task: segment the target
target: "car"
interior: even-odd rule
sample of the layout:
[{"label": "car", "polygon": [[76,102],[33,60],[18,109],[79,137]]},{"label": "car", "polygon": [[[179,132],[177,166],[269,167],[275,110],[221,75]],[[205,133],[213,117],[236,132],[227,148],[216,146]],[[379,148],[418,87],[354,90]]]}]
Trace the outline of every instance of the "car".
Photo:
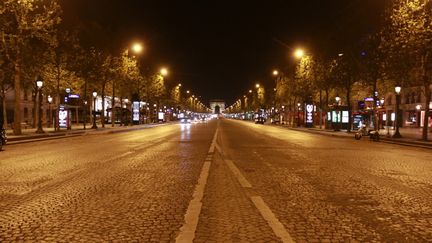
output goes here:
[{"label": "car", "polygon": [[184,117],[180,119],[180,123],[186,124],[190,124],[192,122],[190,118],[188,117]]},{"label": "car", "polygon": [[267,120],[263,117],[258,117],[256,118],[255,119],[255,124],[264,124],[266,121]]},{"label": "car", "polygon": [[276,117],[271,118],[271,123],[274,124],[280,124],[280,121],[279,116],[274,116]]}]

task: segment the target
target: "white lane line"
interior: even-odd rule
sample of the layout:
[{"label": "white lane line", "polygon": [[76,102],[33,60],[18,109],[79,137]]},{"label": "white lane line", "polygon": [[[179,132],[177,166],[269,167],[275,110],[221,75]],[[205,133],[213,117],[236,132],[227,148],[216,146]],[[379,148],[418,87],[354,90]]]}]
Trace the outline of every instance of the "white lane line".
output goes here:
[{"label": "white lane line", "polygon": [[123,157],[129,155],[133,153],[132,151],[127,151],[129,152],[126,152],[120,155],[119,157]]},{"label": "white lane line", "polygon": [[292,243],[294,242],[290,235],[285,228],[281,222],[279,221],[271,210],[260,196],[251,196],[251,199],[262,216],[268,223],[269,225],[272,229],[276,236],[278,236],[283,242]]},{"label": "white lane line", "polygon": [[210,148],[208,152],[210,153],[214,153],[215,148],[216,144],[216,141],[218,132],[218,128],[217,128],[211,144]]},{"label": "white lane line", "polygon": [[230,169],[237,179],[241,185],[242,187],[247,188],[251,188],[252,186],[247,180],[241,173],[237,167],[235,165],[232,160],[227,160],[229,159],[225,160],[225,161]]},{"label": "white lane line", "polygon": [[[272,229],[276,236],[278,236],[284,242],[290,242],[288,243],[294,242],[289,234],[281,222],[279,221],[271,210],[263,200],[260,196],[251,196],[250,198],[262,216],[267,222]],[[252,186],[242,174],[236,166],[232,160],[224,160],[243,188],[252,188]]]},{"label": "white lane line", "polygon": [[202,203],[201,201],[203,197],[204,191],[208,176],[211,162],[205,162],[202,170],[200,176],[199,180],[194,192],[193,197],[189,204],[187,211],[185,215],[185,221],[184,225],[180,229],[180,233],[176,239],[176,242],[192,242],[195,236],[195,233],[199,218],[200,212],[202,207]]},{"label": "white lane line", "polygon": [[[211,163],[208,159],[214,157],[207,155],[207,157],[202,168],[198,181],[198,184],[196,185],[192,200],[190,202],[184,218],[185,218],[185,222],[181,228],[180,227],[180,232],[176,239],[176,242],[182,243],[184,242],[191,243],[195,237],[195,234],[202,206],[202,200],[210,169]],[[208,153],[214,153],[215,144],[218,132],[218,127],[216,130]]]}]

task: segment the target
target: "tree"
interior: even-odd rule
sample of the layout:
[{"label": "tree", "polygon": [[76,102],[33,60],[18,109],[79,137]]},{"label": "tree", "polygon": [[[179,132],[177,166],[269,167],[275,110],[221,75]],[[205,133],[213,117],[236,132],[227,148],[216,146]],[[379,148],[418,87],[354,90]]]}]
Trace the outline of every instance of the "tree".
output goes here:
[{"label": "tree", "polygon": [[[0,116],[0,128],[6,128],[8,121],[6,109],[6,104],[5,95],[8,90],[11,89],[12,85],[11,79],[13,70],[13,68],[8,60],[3,57],[5,57],[4,53],[4,49],[0,49],[0,111],[1,109]],[[1,48],[3,46],[1,45],[0,45]]]},{"label": "tree", "polygon": [[21,104],[20,104],[22,81],[23,49],[25,46],[29,46],[29,42],[34,39],[37,39],[47,43],[52,43],[57,24],[60,22],[60,7],[57,1],[29,0],[4,0],[0,2],[0,28],[2,39],[2,45],[7,58],[13,65],[14,87],[15,92],[14,123],[14,134],[17,135],[21,134]]},{"label": "tree", "polygon": [[378,120],[376,111],[379,91],[378,88],[379,81],[383,79],[383,54],[380,48],[381,43],[381,39],[378,34],[373,34],[366,37],[363,41],[361,47],[362,50],[360,55],[359,62],[359,77],[362,84],[370,88],[369,93],[372,94],[373,100],[372,120],[375,129],[378,129]]},{"label": "tree", "polygon": [[424,103],[425,114],[422,135],[423,140],[428,140],[428,123],[430,108],[431,97],[432,55],[432,2],[428,0],[396,0],[392,6],[387,16],[387,25],[383,32],[384,39],[382,47],[386,54],[386,75],[395,82],[399,84],[413,86],[417,85],[422,86],[425,98]]},{"label": "tree", "polygon": [[330,70],[331,76],[335,83],[335,88],[341,88],[345,92],[345,96],[348,113],[348,126],[347,131],[350,132],[352,124],[352,106],[351,102],[352,96],[352,90],[353,86],[358,80],[358,61],[356,55],[351,52],[346,54],[333,61],[332,66]]},{"label": "tree", "polygon": [[[43,76],[46,82],[46,90],[50,90],[50,93],[54,93],[56,98],[55,100],[57,107],[59,107],[62,99],[61,95],[63,90],[67,88],[77,91],[82,84],[82,80],[77,76],[73,69],[73,64],[76,61],[79,48],[78,40],[76,35],[63,30],[58,30],[55,36],[55,45],[47,51],[45,55],[47,62],[44,66],[43,71]],[[58,122],[56,122],[54,128],[59,131]],[[56,112],[56,121],[58,121],[58,111]]]}]

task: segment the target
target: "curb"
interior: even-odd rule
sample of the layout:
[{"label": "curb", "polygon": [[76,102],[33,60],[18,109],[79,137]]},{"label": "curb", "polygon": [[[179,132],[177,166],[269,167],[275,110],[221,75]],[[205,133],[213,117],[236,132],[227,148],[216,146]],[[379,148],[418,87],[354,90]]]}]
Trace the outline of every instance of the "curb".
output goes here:
[{"label": "curb", "polygon": [[[352,133],[353,136],[345,135],[338,134],[330,131],[322,130],[323,131],[312,129],[302,129],[285,126],[279,125],[269,124],[265,124],[263,125],[268,125],[270,126],[283,128],[294,131],[303,132],[325,136],[328,136],[337,138],[350,139],[354,139],[354,135],[354,133]],[[404,146],[417,147],[419,148],[432,149],[432,142],[428,143],[429,142],[424,142],[396,140],[387,138],[384,136],[380,136],[380,141],[378,142],[393,144]],[[253,123],[253,121],[249,121],[249,122]]]},{"label": "curb", "polygon": [[[432,149],[432,143],[428,144],[428,143],[412,141],[404,141],[385,138],[385,137],[381,136],[379,142],[394,144],[405,146],[418,147],[423,148]],[[341,138],[352,139],[354,138],[350,136],[337,134],[329,132],[327,133],[324,131],[317,131],[310,129],[299,129],[287,127],[279,126],[276,127],[282,127],[291,130],[295,131],[304,132],[326,136],[336,137]]]},{"label": "curb", "polygon": [[84,130],[64,132],[47,133],[43,134],[17,137],[7,139],[8,141],[6,145],[12,145],[28,143],[40,141],[52,140],[56,139],[69,138],[86,135],[111,134],[127,132],[148,129],[161,126],[171,124],[175,124],[171,122],[169,123],[153,124],[145,126],[139,126],[141,127],[134,126],[126,128],[112,129],[102,129],[100,128],[96,130]]}]

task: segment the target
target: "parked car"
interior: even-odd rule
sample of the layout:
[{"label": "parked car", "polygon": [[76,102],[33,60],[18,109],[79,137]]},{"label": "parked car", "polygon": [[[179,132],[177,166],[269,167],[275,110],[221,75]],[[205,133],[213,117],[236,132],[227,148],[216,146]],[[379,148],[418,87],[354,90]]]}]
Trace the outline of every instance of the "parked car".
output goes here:
[{"label": "parked car", "polygon": [[255,119],[255,124],[264,124],[266,121],[267,120],[263,117],[258,117],[256,118]]},{"label": "parked car", "polygon": [[280,124],[280,117],[278,116],[273,116],[275,117],[271,118],[271,123],[274,124]]}]

